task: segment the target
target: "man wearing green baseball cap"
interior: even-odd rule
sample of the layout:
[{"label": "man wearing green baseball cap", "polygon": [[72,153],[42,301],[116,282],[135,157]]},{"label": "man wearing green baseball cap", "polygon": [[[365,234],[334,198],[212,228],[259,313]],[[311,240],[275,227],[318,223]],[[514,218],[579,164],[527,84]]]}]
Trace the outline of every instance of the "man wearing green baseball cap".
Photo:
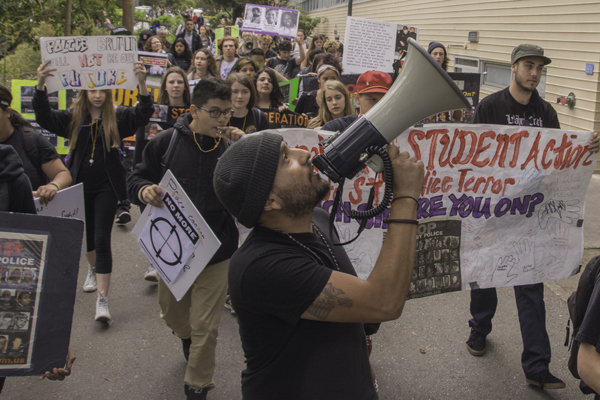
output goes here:
[{"label": "man wearing green baseball cap", "polygon": [[[476,108],[473,122],[480,124],[493,124],[561,128],[555,109],[540,96],[537,90],[545,66],[551,63],[551,59],[544,55],[544,49],[534,44],[521,44],[513,49],[511,59],[512,82],[510,86],[483,99]],[[549,371],[551,348],[545,324],[545,305],[543,295],[543,283],[514,287],[524,348],[521,361],[527,383],[545,389],[558,389],[566,386],[562,380],[552,375]],[[470,310],[473,318],[468,321],[471,331],[467,344],[468,351],[475,356],[483,356],[486,351],[486,336],[492,331],[492,319],[495,313],[498,300],[495,288],[477,289],[471,291]],[[598,152],[600,140],[596,132],[588,148],[593,152]]]}]

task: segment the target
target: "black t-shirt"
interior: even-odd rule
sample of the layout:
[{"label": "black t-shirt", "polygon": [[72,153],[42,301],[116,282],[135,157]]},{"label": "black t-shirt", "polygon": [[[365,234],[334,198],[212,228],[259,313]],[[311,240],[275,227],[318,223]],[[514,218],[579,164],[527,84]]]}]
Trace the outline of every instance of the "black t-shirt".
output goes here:
[{"label": "black t-shirt", "polygon": [[268,60],[266,64],[268,67],[273,69],[283,75],[287,78],[291,77],[293,71],[296,66],[296,57],[291,57],[286,61],[282,60],[278,57],[275,57]]},{"label": "black t-shirt", "polygon": [[[300,319],[302,315],[320,294],[328,281],[335,263],[318,233],[292,234],[295,239],[309,248],[318,256],[320,261],[283,233],[256,226],[238,251],[232,256],[229,268],[229,282],[231,298],[238,317],[242,345],[248,366],[242,373],[242,395],[245,400],[263,399],[310,400],[327,399],[378,399],[372,381],[363,325],[359,323],[335,323]],[[331,245],[340,241],[329,236],[328,215],[323,209],[315,209],[313,221],[332,247],[341,272],[357,276],[343,248]]]},{"label": "black t-shirt", "polygon": [[475,111],[473,122],[476,123],[507,125],[530,126],[552,128],[560,128],[560,124],[556,112],[550,104],[541,98],[536,90],[533,91],[530,101],[527,105],[520,104],[513,98],[508,87],[500,91],[490,95],[485,98],[480,102]]},{"label": "black t-shirt", "polygon": [[[25,173],[29,178],[33,190],[37,190],[41,186],[46,184],[47,180],[45,176],[41,176],[37,169],[30,159],[23,145],[21,128],[16,127],[14,131],[5,142],[0,143],[1,144],[13,146],[22,161]],[[38,150],[40,166],[46,163],[54,160],[59,157],[54,147],[41,133],[34,131],[33,134],[35,138],[36,144]]]},{"label": "black t-shirt", "polygon": [[271,58],[276,58],[277,56],[277,54],[272,50],[270,49],[269,48],[265,54],[265,59],[267,60]]},{"label": "black t-shirt", "polygon": [[596,281],[585,316],[578,333],[575,338],[576,341],[587,343],[595,347],[596,351],[600,354],[600,273],[596,277]]},{"label": "black t-shirt", "polygon": [[[111,189],[111,187],[106,168],[106,158],[107,154],[104,150],[106,145],[103,141],[103,135],[100,135],[102,121],[98,118],[91,127],[89,115],[85,120],[79,133],[80,138],[83,132],[91,130],[98,134],[90,135],[84,153],[83,160],[77,175],[77,180],[76,184],[85,182],[84,189],[87,192],[97,192]],[[95,148],[93,148],[93,139],[94,135],[96,138]],[[93,151],[93,163],[90,164],[90,158],[91,160]]]},{"label": "black t-shirt", "polygon": [[353,114],[344,117],[335,119],[329,122],[322,126],[321,130],[329,131],[334,132],[340,131],[341,132],[345,130],[349,126],[358,119],[358,114]]},{"label": "black t-shirt", "polygon": [[269,128],[269,124],[267,115],[263,112],[257,108],[252,108],[245,117],[238,118],[233,116],[230,117],[230,125],[235,127],[243,131],[247,134],[258,132]]},{"label": "black t-shirt", "polygon": [[305,92],[301,95],[296,106],[295,111],[300,114],[306,114],[307,116],[312,118],[317,116],[319,112],[319,106],[316,98],[318,92],[316,89],[315,91]]}]

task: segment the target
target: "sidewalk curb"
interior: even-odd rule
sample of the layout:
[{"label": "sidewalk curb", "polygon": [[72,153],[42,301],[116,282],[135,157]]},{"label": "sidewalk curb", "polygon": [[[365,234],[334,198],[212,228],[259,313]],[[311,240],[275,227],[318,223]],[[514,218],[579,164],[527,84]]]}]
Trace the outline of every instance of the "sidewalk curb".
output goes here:
[{"label": "sidewalk curb", "polygon": [[545,282],[545,286],[547,287],[563,301],[566,303],[571,293],[569,293],[557,284],[554,282]]}]

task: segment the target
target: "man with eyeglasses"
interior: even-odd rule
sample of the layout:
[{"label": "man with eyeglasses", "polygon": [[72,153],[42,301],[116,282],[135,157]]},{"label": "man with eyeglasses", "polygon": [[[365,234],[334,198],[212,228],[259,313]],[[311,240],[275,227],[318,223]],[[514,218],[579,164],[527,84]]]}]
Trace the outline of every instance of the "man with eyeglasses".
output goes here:
[{"label": "man with eyeglasses", "polygon": [[234,219],[217,198],[213,188],[213,173],[218,160],[232,142],[242,137],[245,132],[227,125],[232,114],[231,89],[229,85],[215,78],[207,78],[200,81],[193,90],[190,112],[180,116],[173,128],[163,131],[150,141],[144,150],[141,164],[137,164],[128,181],[128,195],[136,203],[162,207],[163,192],[158,184],[166,170],[171,171],[221,243],[219,249],[182,299],[178,302],[163,281],[159,279],[159,302],[162,317],[167,325],[182,342],[184,355],[188,363],[184,380],[184,389],[188,399],[206,399],[207,392],[215,387],[213,377],[218,327],[228,288],[227,279],[229,260],[238,246],[238,232]]}]

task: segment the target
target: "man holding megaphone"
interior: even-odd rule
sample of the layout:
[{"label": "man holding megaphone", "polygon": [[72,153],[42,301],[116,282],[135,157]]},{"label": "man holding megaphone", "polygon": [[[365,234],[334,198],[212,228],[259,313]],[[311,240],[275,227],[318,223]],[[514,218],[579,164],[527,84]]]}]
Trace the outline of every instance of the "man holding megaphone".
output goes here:
[{"label": "man holding megaphone", "polygon": [[417,223],[416,217],[417,203],[423,184],[424,167],[422,162],[393,146],[387,150],[393,166],[393,199],[388,221],[389,227],[380,255],[367,281],[358,278],[344,248],[335,245],[340,239],[328,226],[329,215],[323,210],[315,207],[329,191],[329,184],[313,169],[310,152],[300,149],[290,149],[277,131],[264,131],[234,143],[220,158],[214,173],[214,187],[219,200],[245,227],[254,228],[240,249],[233,255],[229,268],[230,296],[239,320],[241,339],[248,365],[242,376],[243,399],[286,399],[377,398],[371,374],[363,324],[397,319],[401,315],[411,279],[415,256]]}]

